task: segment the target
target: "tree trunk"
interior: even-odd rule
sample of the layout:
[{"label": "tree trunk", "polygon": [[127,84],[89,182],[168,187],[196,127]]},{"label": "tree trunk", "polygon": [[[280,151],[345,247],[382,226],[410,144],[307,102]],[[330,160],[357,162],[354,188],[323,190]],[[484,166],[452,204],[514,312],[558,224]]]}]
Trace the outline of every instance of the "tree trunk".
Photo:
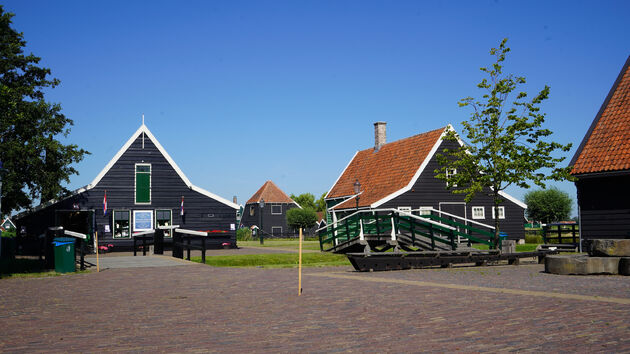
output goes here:
[{"label": "tree trunk", "polygon": [[499,205],[498,192],[498,188],[494,188],[493,197],[493,201],[494,209],[493,211],[495,232],[494,239],[494,243],[495,249],[499,249],[500,245],[500,233],[499,224],[498,209]]}]

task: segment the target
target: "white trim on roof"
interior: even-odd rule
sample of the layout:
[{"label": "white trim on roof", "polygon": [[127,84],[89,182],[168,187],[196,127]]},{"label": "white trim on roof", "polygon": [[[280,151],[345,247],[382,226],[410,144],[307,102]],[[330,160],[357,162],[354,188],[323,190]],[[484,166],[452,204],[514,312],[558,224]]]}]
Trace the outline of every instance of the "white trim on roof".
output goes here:
[{"label": "white trim on roof", "polygon": [[330,193],[339,180],[343,175],[352,162],[355,158],[359,151],[356,151],[355,153],[348,163],[344,169],[338,177],[333,184],[329,189],[324,199],[327,199]]},{"label": "white trim on roof", "polygon": [[44,208],[71,197],[87,191],[94,188],[127,150],[142,132],[151,140],[170,165],[176,172],[189,189],[216,200],[228,206],[238,210],[240,207],[236,204],[226,199],[212,193],[191,183],[174,161],[144,123],[143,123],[102,170],[91,183],[72,192],[66,197],[58,200],[54,199],[44,203],[42,203],[38,206],[22,213],[17,214],[16,217],[25,215]]},{"label": "white trim on roof", "polygon": [[163,147],[151,132],[146,125],[142,124],[112,159],[92,182],[89,186],[88,190],[97,185],[100,181],[126,151],[142,132],[153,142],[153,143],[182,180],[190,189],[227,205],[235,209],[239,209],[238,205],[228,200],[197,186],[193,185],[190,181]]},{"label": "white trim on roof", "polygon": [[416,172],[410,181],[407,186],[377,201],[370,205],[371,208],[376,208],[389,201],[405,193],[410,190],[414,185],[419,177],[425,169],[429,162],[433,156],[437,151],[442,142],[442,139],[448,130],[452,128],[449,124],[444,130],[433,146]]},{"label": "white trim on roof", "polygon": [[[443,140],[442,140],[447,131],[451,130],[455,131],[452,125],[448,124],[433,147],[432,148],[416,173],[407,186],[393,193],[370,205],[371,208],[376,208],[410,190],[415,184],[417,180],[437,151]],[[525,209],[527,209],[527,205],[502,190],[498,193],[504,198]],[[464,141],[456,134],[457,140],[461,147],[465,145]]]}]

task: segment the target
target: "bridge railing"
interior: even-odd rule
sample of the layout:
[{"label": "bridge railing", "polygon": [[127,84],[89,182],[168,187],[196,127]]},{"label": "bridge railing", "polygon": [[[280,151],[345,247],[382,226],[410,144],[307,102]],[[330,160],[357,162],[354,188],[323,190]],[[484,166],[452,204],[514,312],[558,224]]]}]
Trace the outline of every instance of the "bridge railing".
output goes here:
[{"label": "bridge railing", "polygon": [[[403,230],[410,237],[413,245],[416,241],[416,235],[429,239],[433,250],[436,246],[436,242],[450,245],[454,251],[457,247],[457,239],[464,237],[469,243],[474,242],[488,245],[491,249],[495,247],[493,239],[495,233],[447,218],[434,215],[415,215],[410,212],[394,209],[374,209],[370,210],[360,210],[317,230],[319,234],[320,246],[321,251],[329,251],[334,249],[339,245],[354,239],[362,239],[367,235],[390,236],[394,241]],[[481,226],[490,226],[477,223]]]}]

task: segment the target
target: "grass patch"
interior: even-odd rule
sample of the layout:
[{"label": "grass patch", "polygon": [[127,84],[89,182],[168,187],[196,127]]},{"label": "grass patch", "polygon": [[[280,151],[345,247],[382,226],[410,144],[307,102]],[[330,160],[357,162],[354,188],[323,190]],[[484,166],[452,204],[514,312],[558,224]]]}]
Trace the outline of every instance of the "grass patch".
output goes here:
[{"label": "grass patch", "polygon": [[[251,267],[274,268],[292,268],[298,266],[298,254],[260,254],[258,255],[219,256],[206,257],[206,264],[218,267]],[[347,266],[351,265],[346,256],[337,254],[325,253],[304,253],[302,256],[302,265],[308,267],[335,266]],[[201,263],[201,257],[190,257],[193,262]]]},{"label": "grass patch", "polygon": [[[517,244],[516,247],[516,252],[530,252],[535,251],[538,244]],[[480,244],[473,244],[472,247],[481,250],[488,250],[489,246],[488,245]]]},{"label": "grass patch", "polygon": [[[42,269],[38,259],[20,258],[13,259],[0,259],[0,273],[3,278],[10,278],[8,277],[17,278],[42,277],[48,277],[64,275],[63,273],[58,273],[53,270]],[[77,270],[75,273],[85,273],[89,272],[88,270],[84,271]],[[67,274],[74,274],[72,273],[64,273]]]},{"label": "grass patch", "polygon": [[[299,241],[295,239],[280,239],[276,240],[265,240],[264,245],[260,245],[259,240],[253,241],[238,241],[237,244],[238,246],[249,247],[269,247],[288,248],[298,250],[299,248]],[[320,250],[319,241],[303,241],[303,249],[312,250]]]}]

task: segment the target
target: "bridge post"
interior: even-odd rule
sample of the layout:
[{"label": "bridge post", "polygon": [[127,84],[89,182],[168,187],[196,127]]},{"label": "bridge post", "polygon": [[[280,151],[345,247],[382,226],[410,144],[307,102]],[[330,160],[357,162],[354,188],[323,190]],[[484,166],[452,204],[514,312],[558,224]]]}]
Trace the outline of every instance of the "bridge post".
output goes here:
[{"label": "bridge post", "polygon": [[359,238],[361,240],[365,240],[364,233],[363,227],[361,214],[359,214],[359,231],[360,229]]},{"label": "bridge post", "polygon": [[391,234],[391,240],[396,241],[396,225],[395,221],[394,221],[396,217],[396,213],[392,212],[390,218],[392,227]]}]

